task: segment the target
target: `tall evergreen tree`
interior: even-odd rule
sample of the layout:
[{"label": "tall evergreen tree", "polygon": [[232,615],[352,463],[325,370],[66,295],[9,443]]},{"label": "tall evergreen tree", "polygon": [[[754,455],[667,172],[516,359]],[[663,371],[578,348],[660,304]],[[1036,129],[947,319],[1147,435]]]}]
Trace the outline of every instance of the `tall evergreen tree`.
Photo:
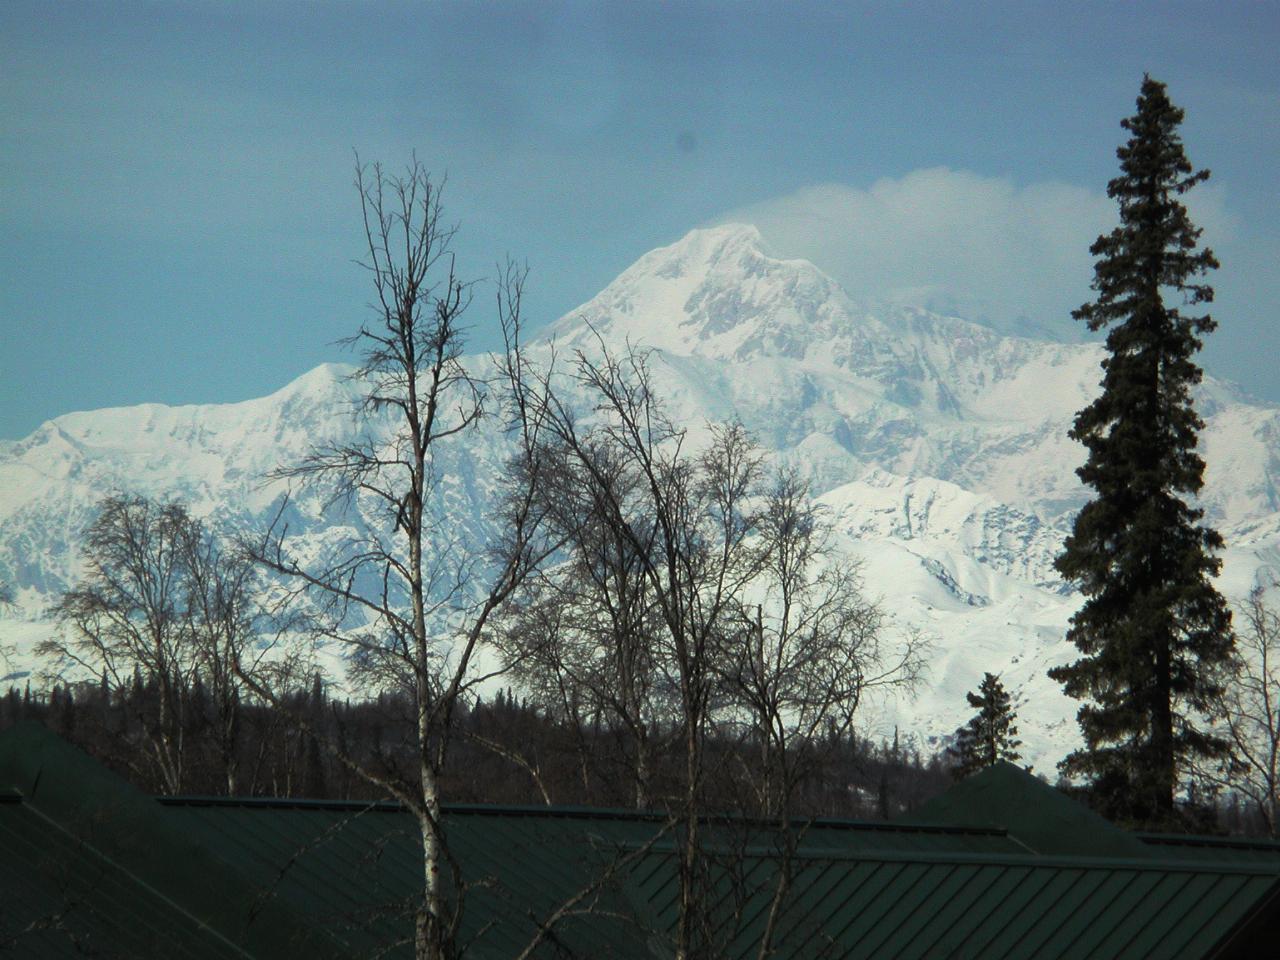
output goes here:
[{"label": "tall evergreen tree", "polygon": [[1184,764],[1192,758],[1221,756],[1227,747],[1198,721],[1218,691],[1215,677],[1232,650],[1229,609],[1210,581],[1220,568],[1221,535],[1200,522],[1203,512],[1187,502],[1202,488],[1204,463],[1194,450],[1203,423],[1194,410],[1190,390],[1203,376],[1192,358],[1216,324],[1208,315],[1188,316],[1164,298],[1176,294],[1184,307],[1212,302],[1213,289],[1197,279],[1219,265],[1178,198],[1210,174],[1192,169],[1177,131],[1185,113],[1168,100],[1165,85],[1146,76],[1134,116],[1121,121],[1132,137],[1117,150],[1122,173],[1108,184],[1108,195],[1119,202],[1120,225],[1094,242],[1096,299],[1072,313],[1093,331],[1109,328],[1101,396],[1078,414],[1070,436],[1087,446],[1087,462],[1077,473],[1095,496],[1080,512],[1055,567],[1085,595],[1086,603],[1072,619],[1068,637],[1084,656],[1048,672],[1072,697],[1089,700],[1077,713],[1085,745],[1062,762],[1063,773],[1088,777],[1103,808],[1113,817],[1133,823],[1168,824],[1174,819],[1174,799]]},{"label": "tall evergreen tree", "polygon": [[1021,758],[1016,749],[1022,744],[1017,738],[1016,717],[1011,698],[997,675],[986,672],[977,693],[967,693],[966,697],[970,705],[979,711],[968,723],[956,731],[954,744],[946,751],[954,763],[953,774],[960,779],[1002,760],[1013,762]]}]

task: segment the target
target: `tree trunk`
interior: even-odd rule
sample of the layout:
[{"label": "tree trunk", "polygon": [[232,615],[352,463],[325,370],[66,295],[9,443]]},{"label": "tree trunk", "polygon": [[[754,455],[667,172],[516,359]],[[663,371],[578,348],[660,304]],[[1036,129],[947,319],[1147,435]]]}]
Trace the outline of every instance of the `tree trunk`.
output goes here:
[{"label": "tree trunk", "polygon": [[439,798],[434,774],[424,762],[422,769],[424,796],[427,811],[418,817],[423,849],[423,896],[416,915],[415,934],[415,955],[418,960],[442,960],[446,957],[444,929],[442,921],[442,897],[440,877],[441,846],[438,828],[440,812]]}]

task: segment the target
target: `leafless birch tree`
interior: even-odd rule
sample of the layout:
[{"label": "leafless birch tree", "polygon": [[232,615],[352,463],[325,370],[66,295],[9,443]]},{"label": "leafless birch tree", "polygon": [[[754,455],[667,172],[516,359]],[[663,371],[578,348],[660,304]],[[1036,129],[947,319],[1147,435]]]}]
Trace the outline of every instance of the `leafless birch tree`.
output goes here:
[{"label": "leafless birch tree", "polygon": [[[14,606],[12,589],[8,583],[0,580],[0,615]],[[0,645],[0,668],[8,674],[11,656],[15,653],[13,646]]]},{"label": "leafless birch tree", "polygon": [[762,562],[751,592],[739,600],[718,665],[724,700],[722,729],[735,724],[744,730],[745,760],[740,782],[756,802],[745,809],[769,824],[775,870],[756,955],[763,960],[773,954],[777,922],[788,901],[794,874],[795,854],[806,827],[793,808],[796,792],[821,763],[824,749],[841,742],[853,729],[856,712],[868,692],[889,687],[911,688],[921,673],[924,644],[913,632],[891,642],[884,611],[864,594],[857,563],[839,554],[832,542],[832,529],[823,509],[812,501],[808,484],[793,469],[777,471],[763,490],[754,543]]},{"label": "leafless birch tree", "polygon": [[[136,704],[146,745],[143,753],[166,793],[181,793],[187,771],[192,731],[210,724],[227,793],[237,790],[237,751],[240,699],[245,688],[232,665],[253,676],[264,668],[264,647],[257,636],[254,569],[234,551],[226,552],[218,538],[178,502],[161,503],[134,494],[104,498],[81,546],[88,574],[54,606],[59,632],[39,646],[42,654],[80,669],[86,678],[101,678],[112,696],[128,696]],[[194,716],[196,684],[212,702],[212,717]]]},{"label": "leafless birch tree", "polygon": [[[593,453],[598,465],[599,482],[584,481],[580,466],[562,457],[549,458],[555,465],[544,488],[549,519],[568,548],[557,566],[531,581],[503,632],[503,648],[516,680],[548,714],[565,723],[577,738],[580,776],[585,793],[595,788],[591,736],[604,729],[619,746],[610,765],[622,768],[636,809],[651,809],[654,799],[652,779],[654,755],[664,749],[679,714],[658,664],[662,653],[655,640],[664,629],[644,568],[643,554],[611,518],[612,504],[634,502],[638,477],[616,449],[598,445]],[[656,526],[635,531],[645,538],[643,551],[653,550]]]},{"label": "leafless birch tree", "polygon": [[182,624],[187,643],[210,706],[208,720],[227,796],[236,795],[241,786],[239,752],[241,737],[242,701],[249,691],[239,672],[264,679],[269,674],[292,669],[287,658],[276,657],[277,645],[260,631],[263,621],[256,567],[239,550],[227,549],[219,538],[209,535],[202,524],[190,522],[180,529],[177,545],[184,570]]},{"label": "leafless birch tree", "polygon": [[[678,958],[714,957],[724,945],[726,907],[710,902],[735,868],[723,828],[707,848],[704,820],[713,811],[706,789],[714,767],[706,751],[713,731],[723,743],[738,730],[759,758],[739,779],[759,799],[738,809],[786,822],[790,799],[820,739],[847,733],[864,692],[878,686],[910,683],[919,669],[919,645],[910,640],[892,650],[884,640],[883,615],[861,592],[856,567],[833,556],[828,526],[794,473],[769,474],[750,435],[738,424],[713,425],[702,448],[692,450],[687,432],[670,420],[656,395],[648,355],[632,348],[615,353],[601,340],[592,354],[579,351],[574,367],[579,406],[561,405],[549,391],[549,458],[557,465],[542,493],[551,501],[548,520],[562,532],[569,557],[543,573],[506,640],[525,687],[558,711],[595,710],[629,734],[637,800],[665,805],[674,819],[680,889],[674,951]],[[684,764],[675,794],[651,790],[644,773],[654,731],[661,731]],[[789,892],[784,878],[770,894],[775,915]],[[779,878],[789,877],[789,863],[779,861]]]},{"label": "leafless birch tree", "polygon": [[[651,796],[673,816],[679,883],[675,955],[683,960],[714,955],[715,941],[709,898],[713,865],[704,854],[703,819],[708,812],[706,746],[716,715],[726,640],[738,623],[742,597],[763,569],[764,556],[758,548],[760,455],[744,429],[736,424],[713,426],[703,449],[689,449],[687,432],[671,421],[655,395],[647,355],[633,349],[613,354],[602,341],[597,354],[578,353],[573,375],[592,412],[586,419],[551,396],[550,437],[558,470],[551,485],[558,507],[553,519],[564,528],[574,559],[552,572],[565,584],[542,611],[543,651],[534,650],[532,669],[548,667],[546,683],[610,702],[614,719],[632,730],[640,775],[650,717],[666,718],[683,769],[675,793]],[[643,775],[637,777],[637,796],[650,796]]]},{"label": "leafless birch tree", "polygon": [[1231,745],[1231,758],[1224,774],[1220,772],[1212,778],[1241,795],[1257,809],[1268,835],[1275,837],[1280,833],[1280,613],[1268,603],[1264,587],[1260,584],[1254,587],[1245,601],[1238,605],[1236,623],[1244,626],[1237,632],[1235,653],[1220,705],[1226,735]]},{"label": "leafless birch tree", "polygon": [[659,682],[672,690],[683,769],[679,794],[667,799],[678,824],[679,907],[675,951],[680,960],[707,955],[711,944],[704,911],[708,864],[701,855],[700,819],[705,812],[705,746],[714,703],[716,662],[726,624],[736,598],[759,570],[759,560],[749,541],[756,522],[750,499],[761,462],[743,428],[733,425],[715,428],[706,450],[686,451],[687,434],[668,419],[655,395],[646,356],[634,350],[617,356],[602,346],[599,359],[579,352],[574,376],[596,409],[593,421],[585,425],[571,409],[554,403],[550,422],[568,500],[588,505],[598,537],[613,542],[635,567],[635,591],[643,590],[652,609],[651,644]]},{"label": "leafless birch tree", "polygon": [[757,814],[769,818],[787,815],[795,788],[811,768],[817,743],[845,736],[852,728],[856,711],[867,691],[886,686],[909,686],[920,673],[920,642],[911,636],[894,646],[887,641],[884,612],[864,595],[856,563],[834,552],[830,526],[821,508],[812,502],[808,485],[794,471],[782,470],[763,493],[756,545],[763,558],[754,596],[740,603],[719,668],[728,700],[745,723],[759,765],[746,779],[757,797]]},{"label": "leafless birch tree", "polygon": [[[498,280],[497,313],[507,347],[493,378],[464,367],[465,317],[475,288],[457,274],[451,245],[456,229],[445,222],[438,187],[416,159],[402,176],[389,175],[378,165],[357,167],[356,184],[362,207],[367,257],[363,263],[375,290],[371,319],[348,341],[363,357],[353,379],[365,389],[359,410],[368,429],[350,443],[314,449],[303,462],[280,470],[275,476],[326,491],[330,505],[358,506],[370,521],[368,534],[343,544],[322,563],[307,563],[294,554],[287,530],[279,523],[251,549],[258,561],[312,602],[317,632],[350,647],[353,667],[378,688],[403,693],[414,711],[413,770],[408,773],[363,764],[330,745],[339,759],[398,799],[417,818],[423,851],[422,895],[415,908],[415,951],[420,960],[439,960],[455,955],[464,895],[441,818],[440,782],[459,704],[482,679],[476,657],[493,617],[551,550],[536,495],[543,466],[539,458],[542,403],[531,398],[519,346],[522,272],[509,267]],[[499,538],[480,549],[463,543],[442,506],[441,452],[478,428],[487,414],[502,417],[517,450],[490,518]]]},{"label": "leafless birch tree", "polygon": [[139,719],[147,741],[145,753],[166,793],[182,791],[185,757],[186,707],[199,666],[189,634],[184,628],[185,560],[184,545],[192,521],[180,504],[159,504],[138,496],[113,496],[103,500],[81,546],[88,574],[71,590],[64,593],[53,609],[60,631],[38,647],[39,654],[83,668],[88,677],[104,677],[111,691],[123,691],[138,679],[153,690],[155,708]]}]

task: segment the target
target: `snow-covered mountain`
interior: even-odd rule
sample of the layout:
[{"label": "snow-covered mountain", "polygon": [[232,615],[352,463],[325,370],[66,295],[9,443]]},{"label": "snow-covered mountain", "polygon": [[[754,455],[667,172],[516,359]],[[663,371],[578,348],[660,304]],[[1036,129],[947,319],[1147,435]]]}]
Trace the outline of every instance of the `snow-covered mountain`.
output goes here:
[{"label": "snow-covered mountain", "polygon": [[[808,464],[824,489],[854,477],[850,464],[914,477],[937,476],[1059,523],[1079,506],[1083,494],[1074,473],[1084,451],[1065,435],[1072,418],[1097,392],[1101,345],[1056,343],[1001,335],[984,326],[922,310],[859,303],[810,262],[770,258],[754,227],[736,225],[692,232],[676,244],[648,253],[593,299],[550,328],[562,345],[591,347],[597,333],[612,344],[629,340],[657,348],[668,373],[669,396],[694,416],[740,416],[767,445]],[[1280,511],[1276,482],[1280,479],[1280,410],[1251,403],[1228,385],[1207,377],[1197,401],[1208,424],[1203,440],[1209,463],[1205,501],[1212,522],[1229,523]]]},{"label": "snow-covered mountain", "polygon": [[[1005,336],[955,317],[858,302],[810,262],[771,258],[755,228],[736,225],[698,231],[644,256],[593,299],[552,325],[535,351],[564,353],[630,343],[651,347],[654,382],[673,416],[696,433],[709,421],[738,418],[777,456],[804,469],[835,519],[843,545],[862,558],[868,591],[881,597],[901,628],[917,628],[933,641],[931,676],[916,700],[883,704],[877,722],[933,737],[951,732],[970,712],[963,697],[991,669],[1022,695],[1022,740],[1044,769],[1074,741],[1074,707],[1044,675],[1046,667],[1073,655],[1061,638],[1077,600],[1051,568],[1068,521],[1085,496],[1073,472],[1084,452],[1065,436],[1073,415],[1097,392],[1101,347]],[[262,523],[284,490],[262,479],[271,468],[299,460],[310,446],[380,426],[355,421],[350,403],[359,390],[344,367],[325,364],[268,397],[236,404],[176,407],[154,405],[71,414],[48,422],[23,441],[0,443],[0,577],[18,587],[19,609],[0,620],[0,646],[16,646],[0,674],[31,669],[30,644],[48,629],[40,611],[77,573],[76,543],[98,499],[117,489],[183,498],[196,513],[236,523]],[[1208,473],[1203,505],[1229,543],[1222,586],[1229,596],[1243,596],[1260,567],[1280,567],[1280,408],[1252,402],[1229,385],[1207,378],[1198,395]],[[444,464],[446,511],[461,531],[482,535],[491,470],[501,457],[501,445],[479,435],[453,448]],[[326,510],[318,495],[292,502],[291,528],[315,535],[330,524],[364,522]]]}]

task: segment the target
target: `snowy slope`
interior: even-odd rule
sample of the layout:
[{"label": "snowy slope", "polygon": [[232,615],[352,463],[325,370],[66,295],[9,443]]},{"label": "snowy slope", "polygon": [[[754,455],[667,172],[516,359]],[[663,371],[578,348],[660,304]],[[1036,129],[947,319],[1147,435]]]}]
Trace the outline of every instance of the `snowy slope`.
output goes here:
[{"label": "snowy slope", "polygon": [[[828,492],[818,499],[832,512],[842,548],[861,559],[867,592],[881,599],[901,630],[916,628],[933,644],[929,671],[918,697],[873,704],[863,717],[876,734],[890,739],[895,728],[928,741],[954,730],[972,715],[963,695],[975,689],[985,671],[998,672],[1017,701],[1025,759],[1049,775],[1056,760],[1078,744],[1074,702],[1045,674],[1049,667],[1075,659],[1077,651],[1063,640],[1069,621],[1082,599],[1053,577],[1051,561],[1061,546],[1060,534],[991,499],[937,480],[896,478],[875,471],[867,477]],[[1227,548],[1219,586],[1229,598],[1243,598],[1261,572],[1271,579],[1280,573],[1280,515],[1226,529]],[[1036,581],[1036,571],[1048,571],[1048,577]]]},{"label": "snowy slope", "polygon": [[[737,415],[771,448],[790,452],[812,469],[821,488],[832,488],[874,466],[905,476],[936,476],[1060,523],[1082,502],[1074,471],[1084,452],[1065,436],[1073,415],[1096,394],[1103,348],[1095,344],[1062,344],[1002,335],[977,324],[920,310],[858,303],[810,262],[770,258],[755,227],[735,225],[691,232],[678,243],[648,253],[597,296],[550,328],[562,348],[594,349],[597,335],[609,343],[642,343],[657,348],[668,394],[691,419]],[[1215,524],[1259,517],[1280,509],[1280,410],[1250,403],[1229,385],[1207,378],[1199,397],[1209,461],[1205,505]]]},{"label": "snowy slope", "polygon": [[[932,638],[935,652],[930,678],[917,700],[886,705],[878,722],[932,736],[949,733],[968,713],[963,696],[990,669],[1026,698],[1022,735],[1040,768],[1047,768],[1074,739],[1073,706],[1043,674],[1046,666],[1071,656],[1061,637],[1078,599],[1057,578],[1051,566],[1072,512],[1084,499],[1073,471],[1084,455],[1065,435],[1073,415],[1098,389],[1100,348],[1002,336],[980,325],[923,311],[859,303],[809,262],[772,259],[752,226],[693,231],[677,243],[648,253],[593,299],[551,326],[534,353],[615,350],[629,342],[651,348],[655,383],[673,415],[698,433],[710,419],[740,418],[769,450],[806,471],[835,520],[845,547],[862,558],[869,591],[881,597],[902,628],[916,627]],[[154,405],[70,414],[48,422],[23,441],[0,443],[0,578],[18,586],[19,610],[0,616],[0,649],[11,648],[0,675],[31,670],[30,645],[49,629],[40,612],[77,574],[76,544],[98,498],[117,490],[183,498],[197,514],[233,524],[263,524],[279,503],[284,487],[263,481],[270,469],[299,460],[310,446],[382,427],[353,420],[350,401],[360,392],[345,367],[325,364],[268,397],[236,404],[176,407]],[[1243,596],[1260,568],[1280,569],[1280,409],[1251,402],[1226,384],[1208,379],[1199,394],[1208,476],[1203,505],[1229,541],[1223,587],[1230,596]],[[443,511],[463,536],[483,537],[493,472],[504,451],[499,437],[480,434],[451,449],[444,462]],[[335,522],[359,530],[373,516],[340,516],[313,494],[291,502],[290,526],[317,549]]]}]

